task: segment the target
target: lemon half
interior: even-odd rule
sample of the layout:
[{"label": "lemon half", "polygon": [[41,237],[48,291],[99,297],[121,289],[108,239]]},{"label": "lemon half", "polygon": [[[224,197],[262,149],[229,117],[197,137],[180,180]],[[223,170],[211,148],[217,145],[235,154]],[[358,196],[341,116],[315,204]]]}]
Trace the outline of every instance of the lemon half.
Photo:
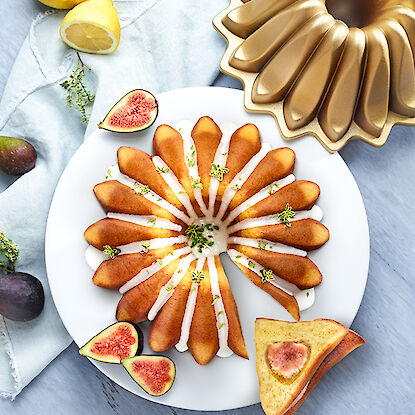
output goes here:
[{"label": "lemon half", "polygon": [[85,0],[38,0],[44,5],[58,9],[70,9],[82,2],[87,1]]},{"label": "lemon half", "polygon": [[68,12],[63,21],[60,28],[60,34],[63,41],[70,47],[83,52],[101,54],[108,54],[113,52],[117,49],[120,39],[120,25],[116,10],[113,6],[111,1],[105,0],[88,0],[78,5]]}]

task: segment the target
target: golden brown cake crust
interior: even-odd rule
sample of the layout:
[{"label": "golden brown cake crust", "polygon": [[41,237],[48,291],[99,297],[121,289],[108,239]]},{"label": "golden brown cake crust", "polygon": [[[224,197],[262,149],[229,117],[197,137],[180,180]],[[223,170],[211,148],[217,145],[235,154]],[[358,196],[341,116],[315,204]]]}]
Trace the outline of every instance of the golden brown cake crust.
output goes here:
[{"label": "golden brown cake crust", "polygon": [[195,122],[183,121],[174,128],[163,124],[157,128],[153,139],[154,157],[132,147],[120,147],[117,153],[118,164],[108,168],[105,182],[96,185],[93,192],[108,215],[85,230],[85,238],[93,247],[104,252],[107,257],[89,247],[87,257],[92,268],[104,258],[94,274],[93,282],[100,287],[119,290],[122,295],[115,314],[118,320],[136,322],[151,320],[149,344],[154,351],[163,351],[175,346],[180,351],[189,350],[198,364],[207,364],[216,354],[224,358],[233,353],[248,359],[237,308],[230,286],[218,256],[226,252],[253,283],[279,302],[296,320],[300,319],[300,310],[309,307],[311,302],[301,290],[311,289],[321,283],[322,277],[317,267],[307,256],[307,251],[318,248],[329,240],[329,231],[317,220],[322,218],[321,208],[314,205],[321,191],[317,183],[294,179],[295,153],[288,147],[272,150],[270,144],[262,145],[257,127],[251,123],[238,128],[228,121],[218,125],[207,115]]}]

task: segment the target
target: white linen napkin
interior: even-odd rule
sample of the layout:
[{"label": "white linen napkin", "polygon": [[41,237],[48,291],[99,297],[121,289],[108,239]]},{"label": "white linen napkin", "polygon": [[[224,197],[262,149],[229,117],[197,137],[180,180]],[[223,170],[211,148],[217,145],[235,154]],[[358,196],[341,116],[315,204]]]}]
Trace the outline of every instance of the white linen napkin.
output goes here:
[{"label": "white linen napkin", "polygon": [[25,138],[34,145],[38,153],[37,167],[7,187],[10,182],[4,175],[0,176],[0,229],[19,246],[21,254],[16,270],[33,274],[43,282],[46,298],[45,309],[39,318],[27,323],[14,322],[0,317],[0,396],[13,399],[45,366],[70,344],[71,340],[61,322],[49,291],[44,258],[44,240],[47,217],[54,190],[62,171],[84,138],[90,134],[109,109],[119,98],[132,89],[141,88],[157,93],[186,86],[210,85],[219,73],[218,63],[225,49],[225,43],[212,27],[211,21],[215,14],[226,6],[226,0],[205,1],[195,0],[138,0],[134,1],[115,1],[122,27],[120,47],[113,55],[105,56],[82,54],[82,59],[92,70],[87,75],[89,84],[96,95],[89,124],[86,131],[79,114],[65,105],[64,90],[59,84],[72,72],[77,61],[76,53],[61,42],[58,30],[64,15],[63,11],[52,11],[41,15],[35,20],[13,67],[0,104],[0,135]]}]

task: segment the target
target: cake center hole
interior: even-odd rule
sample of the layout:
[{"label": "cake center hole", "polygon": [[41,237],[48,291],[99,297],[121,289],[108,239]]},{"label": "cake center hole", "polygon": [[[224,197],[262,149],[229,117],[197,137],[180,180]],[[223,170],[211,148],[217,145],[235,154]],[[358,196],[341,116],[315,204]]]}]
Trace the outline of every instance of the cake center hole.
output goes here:
[{"label": "cake center hole", "polygon": [[222,223],[204,218],[201,218],[196,221],[187,227],[185,233],[188,239],[188,243],[196,257],[202,257],[212,255],[218,255],[221,253],[226,251],[227,247],[227,234],[223,227]]},{"label": "cake center hole", "polygon": [[326,0],[326,7],[329,13],[336,19],[344,22],[347,26],[361,28],[366,26],[373,22],[374,18],[375,12],[386,0]]}]

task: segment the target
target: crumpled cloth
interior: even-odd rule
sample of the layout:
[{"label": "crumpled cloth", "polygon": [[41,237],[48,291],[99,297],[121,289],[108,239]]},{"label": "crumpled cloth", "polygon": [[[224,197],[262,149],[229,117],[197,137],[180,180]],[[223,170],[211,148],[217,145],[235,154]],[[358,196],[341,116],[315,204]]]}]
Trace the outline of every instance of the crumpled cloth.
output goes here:
[{"label": "crumpled cloth", "polygon": [[26,323],[10,321],[0,316],[0,397],[13,398],[60,353],[72,342],[59,317],[49,290],[44,257],[44,239],[48,213],[54,190],[61,174],[74,152],[118,99],[132,89],[141,88],[157,93],[182,87],[212,84],[219,72],[218,65],[226,45],[212,27],[211,21],[215,14],[227,5],[225,0],[206,1],[186,0],[175,2],[168,0],[114,1],[119,14],[122,29],[120,46],[114,54],[106,56],[81,54],[82,59],[92,70],[87,72],[87,83],[96,95],[88,126],[82,124],[80,114],[65,105],[65,89],[59,85],[73,70],[77,62],[77,54],[61,41],[58,30],[65,12],[61,11],[50,11],[36,18],[14,64],[0,104],[0,135],[25,138],[36,147],[38,155],[36,168],[10,184],[10,179],[0,174],[0,225],[0,229],[20,247],[20,254],[17,270],[32,274],[42,281],[46,298],[44,311],[37,319]]}]

